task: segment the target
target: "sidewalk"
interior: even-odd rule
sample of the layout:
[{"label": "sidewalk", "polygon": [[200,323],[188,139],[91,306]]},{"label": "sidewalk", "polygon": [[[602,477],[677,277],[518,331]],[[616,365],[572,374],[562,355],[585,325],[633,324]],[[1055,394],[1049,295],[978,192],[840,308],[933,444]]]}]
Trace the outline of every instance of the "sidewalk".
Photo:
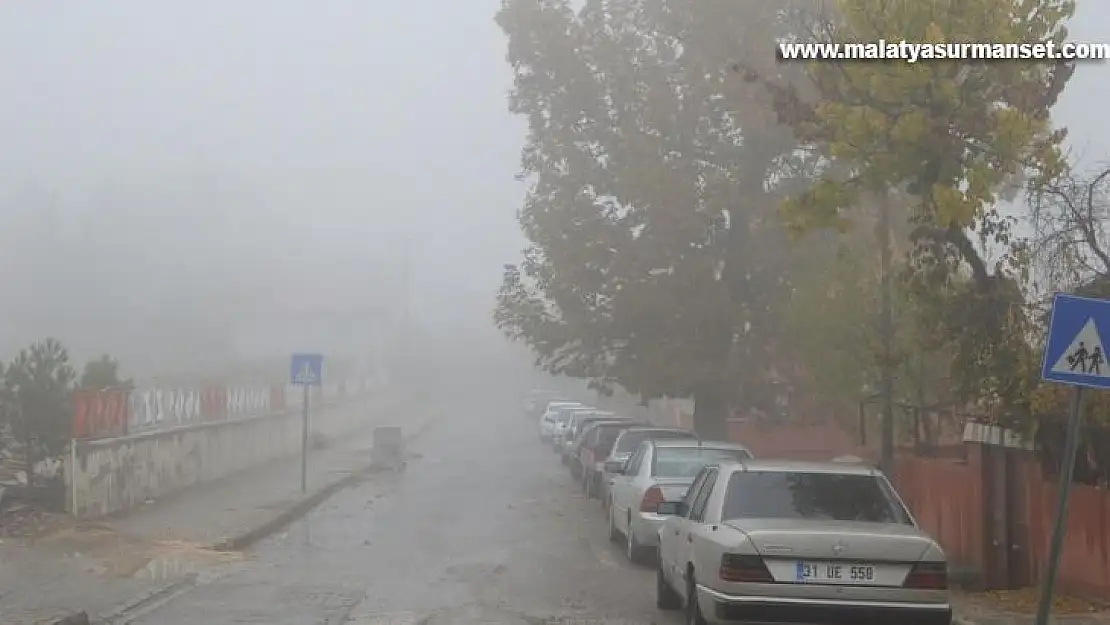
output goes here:
[{"label": "sidewalk", "polygon": [[[1035,625],[1036,593],[1032,588],[1014,591],[1001,591],[977,593],[953,591],[953,602],[956,613],[955,625]],[[1110,625],[1110,612],[1097,605],[1078,599],[1059,596],[1054,607],[1051,622],[1060,625]]]},{"label": "sidewalk", "polygon": [[[114,518],[79,524],[38,539],[32,544],[0,543],[0,623],[7,625],[40,625],[83,610],[96,618],[170,585],[182,583],[211,565],[243,557],[240,553],[215,551],[210,547],[237,537],[260,540],[263,536],[251,536],[278,517],[303,513],[312,501],[326,495],[328,487],[368,465],[372,426],[357,434],[334,441],[323,449],[310,450],[307,497],[300,490],[300,463],[298,457],[281,459],[218,481],[197,486]],[[418,430],[434,416],[433,407],[407,399],[367,407],[364,403],[332,408],[338,410],[372,410],[385,422],[402,424],[409,435]]]}]

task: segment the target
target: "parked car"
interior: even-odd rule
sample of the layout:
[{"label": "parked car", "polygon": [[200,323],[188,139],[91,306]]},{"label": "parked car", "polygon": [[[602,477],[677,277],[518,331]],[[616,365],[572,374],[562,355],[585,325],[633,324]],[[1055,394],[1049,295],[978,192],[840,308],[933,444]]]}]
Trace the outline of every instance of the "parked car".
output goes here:
[{"label": "parked car", "polygon": [[620,432],[608,456],[602,460],[602,474],[599,480],[600,484],[599,496],[604,510],[608,510],[609,503],[608,494],[609,484],[641,442],[648,440],[683,439],[695,439],[697,434],[681,429],[650,426],[634,426]]},{"label": "parked car", "polygon": [[751,460],[704,467],[682,502],[667,502],[658,511],[669,515],[661,527],[656,604],[666,610],[686,608],[688,623],[722,623],[738,621],[790,622],[912,623],[950,625],[952,617],[948,588],[946,556],[936,541],[921,530],[885,476],[875,468],[841,463],[811,463]]},{"label": "parked car", "polygon": [[554,434],[555,426],[558,421],[559,409],[570,407],[581,407],[581,403],[570,400],[556,400],[548,403],[539,420],[540,439],[545,442],[550,441]]},{"label": "parked car", "polygon": [[578,427],[578,432],[567,448],[565,456],[566,464],[573,478],[580,481],[582,477],[582,455],[588,441],[596,429],[602,425],[626,423],[630,421],[614,416],[582,419]]},{"label": "parked car", "polygon": [[556,391],[537,389],[529,390],[526,396],[524,408],[524,414],[529,418],[537,418],[541,416],[552,401],[557,401],[564,398]]},{"label": "parked car", "polygon": [[589,498],[596,497],[596,487],[588,483],[596,469],[596,462],[607,455],[611,446],[620,430],[640,424],[630,419],[619,419],[605,419],[586,423],[582,428],[571,450],[571,462],[572,476],[579,480],[583,491]]},{"label": "parked car", "polygon": [[561,452],[563,438],[569,425],[573,415],[580,412],[589,413],[597,412],[598,408],[582,404],[572,406],[566,406],[560,407],[555,411],[552,429],[551,445],[554,451]]},{"label": "parked car", "polygon": [[596,407],[581,405],[561,408],[556,413],[556,419],[553,427],[552,444],[553,448],[557,453],[562,454],[564,447],[565,440],[568,436],[568,432],[573,423],[573,417],[577,414],[596,414],[600,412]]},{"label": "parked car", "polygon": [[658,530],[666,518],[657,510],[662,503],[681,500],[703,466],[726,460],[736,461],[751,458],[751,452],[742,445],[720,441],[703,441],[696,439],[644,440],[610,483],[609,534],[613,542],[624,538],[627,558],[634,562],[646,561],[658,545]]},{"label": "parked car", "polygon": [[551,442],[553,449],[557,454],[562,455],[567,442],[567,438],[571,436],[570,431],[574,425],[574,418],[576,415],[587,416],[592,416],[598,413],[600,409],[592,407],[580,407],[576,410],[561,411],[556,417],[556,422],[553,428],[553,436]]},{"label": "parked car", "polygon": [[645,424],[629,420],[627,421],[595,422],[585,435],[578,451],[578,460],[577,464],[580,468],[581,484],[582,491],[588,499],[601,498],[601,482],[604,471],[603,463],[610,456],[617,440],[625,431]]},{"label": "parked car", "polygon": [[573,460],[577,458],[577,448],[578,438],[586,424],[601,420],[628,420],[611,412],[596,411],[589,413],[581,412],[573,414],[563,434],[560,452],[563,464],[571,468],[572,473],[577,478]]}]

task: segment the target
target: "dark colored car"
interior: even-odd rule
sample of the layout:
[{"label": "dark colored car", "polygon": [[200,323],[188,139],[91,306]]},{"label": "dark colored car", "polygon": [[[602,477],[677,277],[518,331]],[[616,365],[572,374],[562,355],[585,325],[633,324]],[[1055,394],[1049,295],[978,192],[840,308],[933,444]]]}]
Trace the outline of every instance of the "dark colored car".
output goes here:
[{"label": "dark colored car", "polygon": [[579,450],[579,461],[582,489],[588,499],[600,498],[605,459],[609,457],[618,439],[627,430],[646,425],[642,423],[628,422],[596,422],[586,435]]}]

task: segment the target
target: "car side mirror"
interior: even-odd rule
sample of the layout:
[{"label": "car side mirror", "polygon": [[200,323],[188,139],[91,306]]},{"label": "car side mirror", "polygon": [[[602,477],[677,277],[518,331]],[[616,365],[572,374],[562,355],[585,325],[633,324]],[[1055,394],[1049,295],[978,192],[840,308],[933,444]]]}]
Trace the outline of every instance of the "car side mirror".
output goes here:
[{"label": "car side mirror", "polygon": [[623,474],[625,463],[621,461],[614,460],[610,461],[605,461],[604,468],[605,472],[616,474]]},{"label": "car side mirror", "polygon": [[672,502],[664,502],[658,505],[657,514],[675,516],[685,516],[686,512],[686,507],[684,502],[678,501]]}]

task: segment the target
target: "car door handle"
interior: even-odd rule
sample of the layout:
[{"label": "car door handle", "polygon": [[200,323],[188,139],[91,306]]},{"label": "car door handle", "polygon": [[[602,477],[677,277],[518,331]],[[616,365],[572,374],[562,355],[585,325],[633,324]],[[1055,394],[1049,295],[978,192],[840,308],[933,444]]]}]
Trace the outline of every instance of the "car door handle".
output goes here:
[{"label": "car door handle", "polygon": [[688,543],[692,543],[692,535],[688,534],[686,538]]}]

